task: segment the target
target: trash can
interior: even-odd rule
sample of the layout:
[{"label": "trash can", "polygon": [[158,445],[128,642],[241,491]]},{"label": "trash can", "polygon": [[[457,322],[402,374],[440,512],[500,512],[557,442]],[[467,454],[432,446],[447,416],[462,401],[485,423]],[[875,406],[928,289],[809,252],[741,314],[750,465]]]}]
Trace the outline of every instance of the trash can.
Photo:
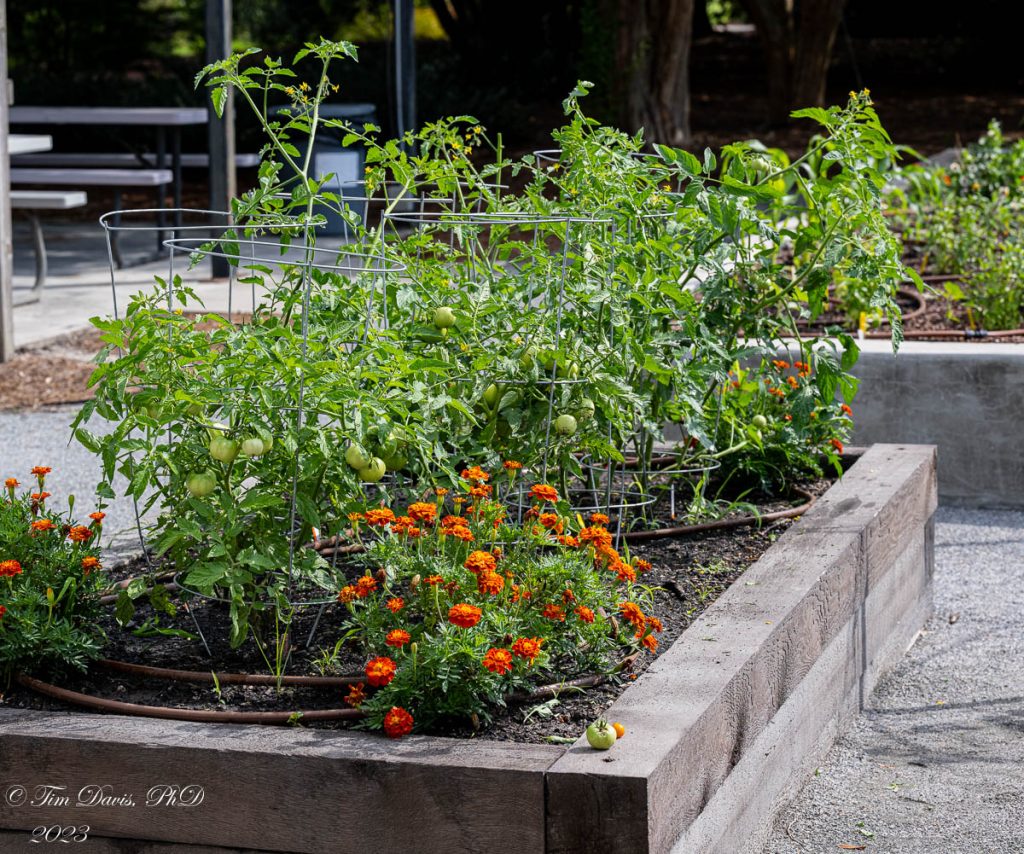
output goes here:
[{"label": "trash can", "polygon": [[[346,196],[345,203],[361,217],[365,217],[365,203],[350,198],[355,195],[364,196],[363,184],[365,156],[362,146],[342,147],[342,140],[346,132],[339,128],[326,128],[322,126],[317,129],[313,144],[313,151],[310,173],[319,180],[329,175],[333,176],[330,182],[324,185],[323,190]],[[363,123],[376,123],[375,105],[368,103],[340,103],[336,104],[321,104],[318,111],[321,119],[341,119],[357,130],[362,130]],[[327,224],[319,233],[331,236],[349,236],[348,226],[340,215],[328,208],[321,206],[313,211],[326,217]],[[295,137],[291,141],[300,150],[301,156],[305,158],[308,138]],[[294,116],[294,107],[279,107],[276,112],[280,117],[286,109]]]}]

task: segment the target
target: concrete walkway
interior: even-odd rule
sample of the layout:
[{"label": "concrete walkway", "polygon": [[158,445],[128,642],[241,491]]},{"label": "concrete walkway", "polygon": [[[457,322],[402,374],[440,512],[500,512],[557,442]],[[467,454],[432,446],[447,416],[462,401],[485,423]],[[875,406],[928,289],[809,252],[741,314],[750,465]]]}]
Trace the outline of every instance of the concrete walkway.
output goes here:
[{"label": "concrete walkway", "polygon": [[[51,509],[67,509],[69,496],[75,496],[75,514],[80,522],[87,522],[87,515],[96,508],[95,489],[102,476],[100,461],[72,437],[69,426],[79,407],[71,406],[36,412],[16,412],[0,413],[0,481],[13,477],[19,480],[23,490],[34,485],[34,477],[29,473],[34,466],[49,466],[53,471],[47,478],[46,488],[53,496],[49,501]],[[122,555],[139,552],[139,545],[133,503],[130,499],[119,498],[103,509],[108,515],[104,522],[104,548],[108,562]],[[115,483],[115,492],[122,492],[126,483],[120,477]],[[90,429],[97,433],[102,422],[98,419],[90,424]]]},{"label": "concrete walkway", "polygon": [[778,819],[764,854],[814,854],[858,849],[885,854],[1020,854],[1024,847],[1024,512],[939,510],[936,540],[935,615],[921,638],[899,665],[879,684],[863,714],[835,746],[815,776]]}]

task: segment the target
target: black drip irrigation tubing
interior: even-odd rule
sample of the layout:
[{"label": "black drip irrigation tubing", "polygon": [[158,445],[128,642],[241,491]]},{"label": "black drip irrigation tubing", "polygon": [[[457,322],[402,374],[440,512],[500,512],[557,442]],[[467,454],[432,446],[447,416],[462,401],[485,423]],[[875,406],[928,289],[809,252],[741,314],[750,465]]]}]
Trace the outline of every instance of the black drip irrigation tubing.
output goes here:
[{"label": "black drip irrigation tubing", "polygon": [[806,513],[814,504],[817,499],[813,494],[794,486],[793,491],[805,498],[805,503],[795,507],[766,514],[729,518],[691,525],[643,531],[624,532],[623,538],[630,542],[646,541],[654,539],[683,536],[703,532],[753,526],[799,517]]},{"label": "black drip irrigation tubing", "polygon": [[132,716],[196,722],[265,724],[270,725],[285,725],[296,721],[361,720],[366,718],[366,713],[352,708],[339,709],[247,712],[186,709],[138,704],[112,700],[65,689],[19,673],[16,678],[21,685],[53,699],[90,709]]}]

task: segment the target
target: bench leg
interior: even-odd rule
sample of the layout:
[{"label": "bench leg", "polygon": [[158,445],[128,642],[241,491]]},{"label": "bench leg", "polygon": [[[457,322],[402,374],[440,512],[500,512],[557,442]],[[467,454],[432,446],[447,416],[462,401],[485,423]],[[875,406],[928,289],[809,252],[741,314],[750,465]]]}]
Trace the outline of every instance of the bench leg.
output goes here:
[{"label": "bench leg", "polygon": [[47,258],[44,237],[41,224],[37,214],[31,211],[23,211],[31,226],[36,270],[35,281],[28,295],[15,301],[15,305],[24,305],[36,303],[40,301],[47,274]]}]

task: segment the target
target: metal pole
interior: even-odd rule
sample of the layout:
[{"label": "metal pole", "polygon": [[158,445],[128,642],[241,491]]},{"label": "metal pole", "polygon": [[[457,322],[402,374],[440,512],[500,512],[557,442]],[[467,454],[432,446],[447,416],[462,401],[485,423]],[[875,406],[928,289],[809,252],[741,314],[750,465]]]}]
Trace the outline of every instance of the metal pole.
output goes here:
[{"label": "metal pole", "polygon": [[0,176],[0,362],[10,361],[14,354],[12,273],[13,262],[8,143],[8,105],[10,89],[7,78],[7,23],[6,0],[0,0],[0,89]]},{"label": "metal pole", "polygon": [[[218,117],[211,102],[207,103],[208,117],[209,181],[209,206],[211,211],[230,211],[231,200],[237,195],[235,157],[234,94],[229,90],[224,102],[223,118]],[[226,58],[231,54],[232,30],[232,0],[206,0],[205,28],[206,32],[206,61],[210,63]],[[214,278],[223,278],[229,276],[230,266],[227,258],[211,257],[211,270]]]},{"label": "metal pole", "polygon": [[416,119],[416,81],[413,0],[394,0],[394,43],[396,126],[397,137],[401,138],[405,132],[414,128]]}]

